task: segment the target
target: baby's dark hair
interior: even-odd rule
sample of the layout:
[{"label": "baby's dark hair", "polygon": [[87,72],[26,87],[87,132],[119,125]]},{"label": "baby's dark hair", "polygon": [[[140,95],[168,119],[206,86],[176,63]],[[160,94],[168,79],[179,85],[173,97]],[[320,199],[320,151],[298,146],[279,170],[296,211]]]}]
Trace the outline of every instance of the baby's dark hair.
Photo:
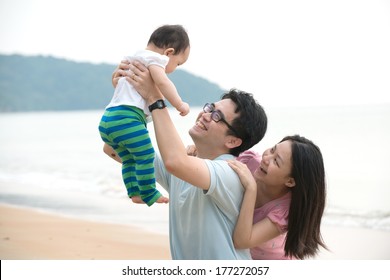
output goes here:
[{"label": "baby's dark hair", "polygon": [[174,48],[175,52],[174,54],[176,55],[180,53],[185,51],[190,45],[189,37],[185,29],[180,25],[163,25],[155,30],[152,34],[147,44],[153,44],[159,48]]}]

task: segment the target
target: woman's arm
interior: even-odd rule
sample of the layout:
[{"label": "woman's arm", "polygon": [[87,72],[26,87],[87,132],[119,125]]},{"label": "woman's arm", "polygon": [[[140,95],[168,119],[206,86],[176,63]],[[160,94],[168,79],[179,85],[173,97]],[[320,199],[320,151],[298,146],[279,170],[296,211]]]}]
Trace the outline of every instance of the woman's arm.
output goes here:
[{"label": "woman's arm", "polygon": [[254,211],[256,202],[257,188],[257,184],[250,171],[246,165],[236,160],[232,161],[229,161],[229,164],[238,175],[245,190],[244,198],[243,199],[240,212],[233,235],[233,241],[236,249],[244,249],[256,247],[269,240],[274,238],[280,234],[278,228],[267,218],[264,219],[255,224],[253,224]]}]

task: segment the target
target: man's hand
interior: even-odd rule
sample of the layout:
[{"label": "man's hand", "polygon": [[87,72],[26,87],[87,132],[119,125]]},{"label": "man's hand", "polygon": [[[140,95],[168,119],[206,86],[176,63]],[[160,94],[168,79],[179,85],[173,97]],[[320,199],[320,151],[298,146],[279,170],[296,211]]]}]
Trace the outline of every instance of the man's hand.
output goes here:
[{"label": "man's hand", "polygon": [[115,89],[116,85],[117,87],[118,81],[121,77],[127,76],[130,65],[130,62],[126,60],[122,60],[120,64],[118,66],[114,71],[112,75],[112,84]]},{"label": "man's hand", "polygon": [[197,156],[197,150],[195,145],[188,145],[186,148],[187,155],[192,156]]},{"label": "man's hand", "polygon": [[156,86],[150,74],[148,69],[141,62],[136,61],[129,65],[129,70],[126,74],[126,78],[129,83],[134,86],[138,93],[146,100],[149,105],[153,103],[159,99],[164,99],[164,97]]}]

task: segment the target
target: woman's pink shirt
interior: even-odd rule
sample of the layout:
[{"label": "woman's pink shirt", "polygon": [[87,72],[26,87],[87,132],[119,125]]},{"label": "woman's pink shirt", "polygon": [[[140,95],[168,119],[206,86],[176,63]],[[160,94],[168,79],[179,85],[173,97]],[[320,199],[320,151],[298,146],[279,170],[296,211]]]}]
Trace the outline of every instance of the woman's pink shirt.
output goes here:
[{"label": "woman's pink shirt", "polygon": [[[279,260],[294,259],[290,257],[286,257],[284,251],[284,244],[287,231],[288,219],[288,215],[291,199],[291,193],[289,192],[284,196],[269,202],[262,206],[255,209],[253,221],[254,224],[266,218],[270,219],[277,227],[281,234],[275,238],[268,241],[257,247],[251,249],[250,251],[253,259]],[[253,151],[245,151],[236,159],[246,164],[252,173],[259,167],[261,160],[261,155]]]}]

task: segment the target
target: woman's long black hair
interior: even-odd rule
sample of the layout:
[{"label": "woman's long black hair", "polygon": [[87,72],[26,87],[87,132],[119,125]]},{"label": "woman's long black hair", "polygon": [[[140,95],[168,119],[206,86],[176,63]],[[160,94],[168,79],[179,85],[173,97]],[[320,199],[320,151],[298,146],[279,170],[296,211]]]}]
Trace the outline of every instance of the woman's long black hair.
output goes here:
[{"label": "woman's long black hair", "polygon": [[288,225],[288,230],[284,249],[287,256],[293,256],[299,259],[302,259],[315,256],[318,252],[320,246],[327,248],[322,238],[320,231],[321,221],[325,207],[326,195],[325,169],[322,154],[318,146],[311,141],[298,135],[284,137],[281,142],[286,141],[291,141],[292,155],[291,161],[292,167],[290,176],[294,178],[295,182],[295,186],[291,188],[291,202],[289,210]]}]

